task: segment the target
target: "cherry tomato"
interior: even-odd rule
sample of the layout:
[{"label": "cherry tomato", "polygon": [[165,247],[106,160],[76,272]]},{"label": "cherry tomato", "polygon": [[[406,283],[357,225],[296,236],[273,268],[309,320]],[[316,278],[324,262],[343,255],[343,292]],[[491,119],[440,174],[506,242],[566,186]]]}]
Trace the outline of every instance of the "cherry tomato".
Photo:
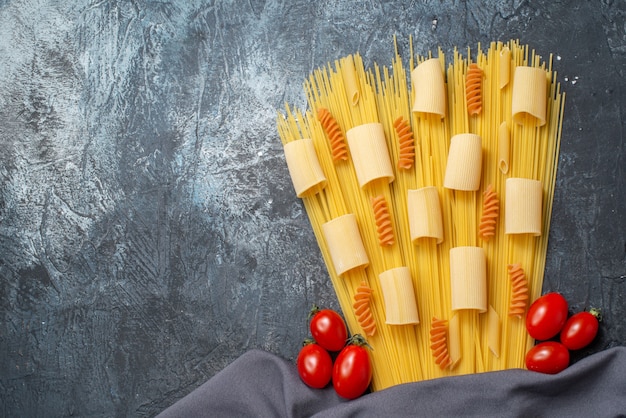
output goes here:
[{"label": "cherry tomato", "polygon": [[336,311],[329,309],[320,309],[314,306],[310,314],[311,319],[310,326],[311,335],[316,342],[322,347],[333,352],[340,351],[346,344],[348,334],[346,325],[342,317]]},{"label": "cherry tomato", "polygon": [[305,342],[301,349],[297,358],[297,369],[300,377],[304,383],[313,388],[320,389],[326,387],[329,383],[331,379],[333,366],[331,356],[324,348],[313,342]]},{"label": "cherry tomato", "polygon": [[532,371],[549,374],[556,374],[568,367],[570,359],[569,351],[563,344],[553,341],[546,341],[538,344],[528,351],[525,360],[527,369]]},{"label": "cherry tomato", "polygon": [[372,376],[372,370],[366,340],[357,333],[352,338],[348,344],[341,350],[334,363],[332,380],[334,389],[338,395],[346,399],[354,399],[362,395],[366,391],[370,384]]},{"label": "cherry tomato", "polygon": [[599,328],[599,317],[600,313],[597,309],[592,309],[588,312],[580,312],[574,315],[567,320],[560,334],[560,341],[570,350],[578,350],[583,348],[590,344],[596,336]]},{"label": "cherry tomato", "polygon": [[567,319],[568,311],[568,304],[564,297],[559,293],[553,292],[542,296],[532,303],[527,313],[526,320],[526,327],[529,334],[532,338],[540,341],[547,340],[557,335],[561,330]]}]

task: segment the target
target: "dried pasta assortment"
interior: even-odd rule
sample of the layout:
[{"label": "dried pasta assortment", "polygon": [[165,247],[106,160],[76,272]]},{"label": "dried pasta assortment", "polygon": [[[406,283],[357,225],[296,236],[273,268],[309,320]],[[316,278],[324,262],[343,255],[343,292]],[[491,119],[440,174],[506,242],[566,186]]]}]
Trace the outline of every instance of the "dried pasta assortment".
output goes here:
[{"label": "dried pasta assortment", "polygon": [[366,69],[359,54],[350,55],[312,73],[303,85],[309,107],[303,111],[289,105],[277,117],[277,126],[296,193],[302,199],[350,331],[368,335],[373,370],[372,391],[398,384],[444,376],[524,367],[524,356],[535,341],[526,332],[523,319],[528,301],[541,295],[565,99],[550,60],[546,61],[518,41],[492,42],[487,50],[454,51],[450,60],[442,50],[422,56],[415,53],[411,42],[408,63],[403,62],[397,47],[391,65]]}]

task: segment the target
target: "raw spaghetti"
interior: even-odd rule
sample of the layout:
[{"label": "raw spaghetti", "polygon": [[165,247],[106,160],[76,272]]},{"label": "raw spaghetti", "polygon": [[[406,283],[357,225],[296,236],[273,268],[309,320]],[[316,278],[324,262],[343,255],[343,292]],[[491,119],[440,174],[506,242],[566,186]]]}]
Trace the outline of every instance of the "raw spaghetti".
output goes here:
[{"label": "raw spaghetti", "polygon": [[[524,367],[524,356],[535,341],[527,335],[522,318],[508,313],[512,295],[520,291],[510,279],[506,266],[518,263],[524,267],[529,301],[541,295],[559,150],[565,96],[552,69],[552,57],[546,63],[534,51],[516,41],[491,43],[486,51],[467,49],[465,57],[455,49],[449,62],[442,50],[422,56],[415,54],[411,40],[408,64],[403,62],[397,50],[391,65],[366,69],[359,54],[348,56],[313,72],[303,85],[309,107],[303,111],[288,105],[277,117],[277,129],[283,145],[311,138],[326,181],[302,198],[339,302],[351,332],[362,333],[365,324],[376,323],[376,332],[368,338],[373,369],[372,391],[403,383],[454,375]],[[540,233],[506,233],[503,216],[492,217],[489,240],[479,238],[484,194],[489,188],[506,204],[506,181],[513,178],[540,182],[542,191]],[[477,191],[443,187],[452,137],[471,138],[480,136],[482,153]],[[352,242],[340,233],[329,246],[322,225],[348,215],[354,218],[364,256],[349,269],[334,270],[333,257]],[[318,120],[317,109],[326,109],[347,135],[351,157],[337,165],[332,159],[337,153],[327,135],[328,124]],[[473,278],[485,288],[467,290],[462,299],[477,303],[469,309],[451,301],[451,270],[462,272],[465,266],[477,271]],[[481,111],[475,115],[468,112],[466,94],[470,62],[481,70]],[[372,201],[386,202],[389,216],[384,218],[394,239],[381,247],[379,237],[382,213],[372,209]],[[422,220],[424,230],[436,229],[436,235],[424,234],[413,241],[410,226],[418,220],[409,210],[409,203],[423,215],[436,217]],[[450,360],[441,356],[442,344],[438,333],[434,351],[431,347],[431,325],[447,325],[446,349]],[[368,299],[369,320],[352,306],[364,296],[363,282],[377,297]],[[540,74],[545,75],[545,104],[542,85]],[[516,80],[522,80],[526,86],[515,88]],[[418,318],[438,318],[434,324]],[[523,213],[523,208],[511,208],[512,213]],[[538,85],[537,90],[529,91],[528,85]],[[506,137],[498,133],[506,126]],[[416,140],[409,143],[409,131]],[[531,76],[515,78],[517,73]],[[469,261],[462,256],[473,253]]]}]

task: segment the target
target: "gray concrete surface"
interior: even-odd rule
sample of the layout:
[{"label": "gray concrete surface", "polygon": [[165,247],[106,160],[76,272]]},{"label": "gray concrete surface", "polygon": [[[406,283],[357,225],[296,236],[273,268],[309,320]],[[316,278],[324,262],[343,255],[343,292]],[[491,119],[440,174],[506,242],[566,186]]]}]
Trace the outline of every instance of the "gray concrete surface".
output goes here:
[{"label": "gray concrete surface", "polygon": [[304,107],[303,80],[316,68],[350,53],[361,52],[366,65],[391,63],[394,34],[407,60],[409,35],[418,55],[440,47],[446,52],[496,40],[519,39],[545,57],[554,53],[554,67],[568,97],[544,288],[564,292],[576,310],[593,304],[605,310],[601,334],[594,345],[580,356],[626,342],[626,204],[624,132],[624,71],[626,67],[626,7],[624,1],[362,1],[184,1],[162,2],[0,0],[0,415],[7,417],[62,416],[152,416],[202,383],[250,348],[259,348],[293,360],[306,333],[306,314],[312,303],[338,307],[304,209],[292,190],[273,118],[285,102]]}]

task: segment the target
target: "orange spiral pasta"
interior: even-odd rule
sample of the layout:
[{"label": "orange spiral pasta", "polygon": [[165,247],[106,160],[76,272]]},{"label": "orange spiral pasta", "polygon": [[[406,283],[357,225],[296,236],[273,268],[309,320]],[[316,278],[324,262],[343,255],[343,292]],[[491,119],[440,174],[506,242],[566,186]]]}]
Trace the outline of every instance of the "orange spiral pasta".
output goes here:
[{"label": "orange spiral pasta", "polygon": [[493,236],[495,235],[495,231],[498,215],[499,217],[499,200],[491,184],[489,184],[483,194],[482,214],[479,225],[479,236],[482,240],[487,241]]},{"label": "orange spiral pasta", "polygon": [[473,63],[469,65],[466,77],[466,85],[465,89],[466,95],[467,109],[470,115],[477,115],[481,113],[482,109],[482,85],[483,71],[477,64]]},{"label": "orange spiral pasta", "polygon": [[430,337],[430,347],[436,364],[439,365],[442,370],[452,365],[452,361],[448,351],[447,340],[447,321],[433,317],[431,322]]},{"label": "orange spiral pasta", "polygon": [[380,195],[371,199],[371,203],[373,208],[376,226],[380,246],[390,246],[395,243],[395,239],[389,208],[386,200],[383,195]]},{"label": "orange spiral pasta", "polygon": [[399,143],[398,168],[407,170],[413,167],[415,155],[415,150],[414,135],[408,122],[400,115],[393,123],[394,128],[399,138]]},{"label": "orange spiral pasta", "polygon": [[525,312],[528,298],[529,298],[529,290],[526,275],[520,263],[516,263],[507,265],[508,272],[512,287],[510,304],[509,307],[509,316],[515,316],[522,318]]},{"label": "orange spiral pasta", "polygon": [[368,336],[373,336],[376,332],[376,323],[371,311],[371,307],[370,305],[372,294],[372,289],[363,281],[357,288],[355,293],[353,306],[356,318],[364,333]]},{"label": "orange spiral pasta", "polygon": [[348,152],[344,134],[335,118],[333,116],[327,108],[319,108],[317,116],[330,142],[332,158],[334,162],[341,160],[345,161],[348,157]]}]

